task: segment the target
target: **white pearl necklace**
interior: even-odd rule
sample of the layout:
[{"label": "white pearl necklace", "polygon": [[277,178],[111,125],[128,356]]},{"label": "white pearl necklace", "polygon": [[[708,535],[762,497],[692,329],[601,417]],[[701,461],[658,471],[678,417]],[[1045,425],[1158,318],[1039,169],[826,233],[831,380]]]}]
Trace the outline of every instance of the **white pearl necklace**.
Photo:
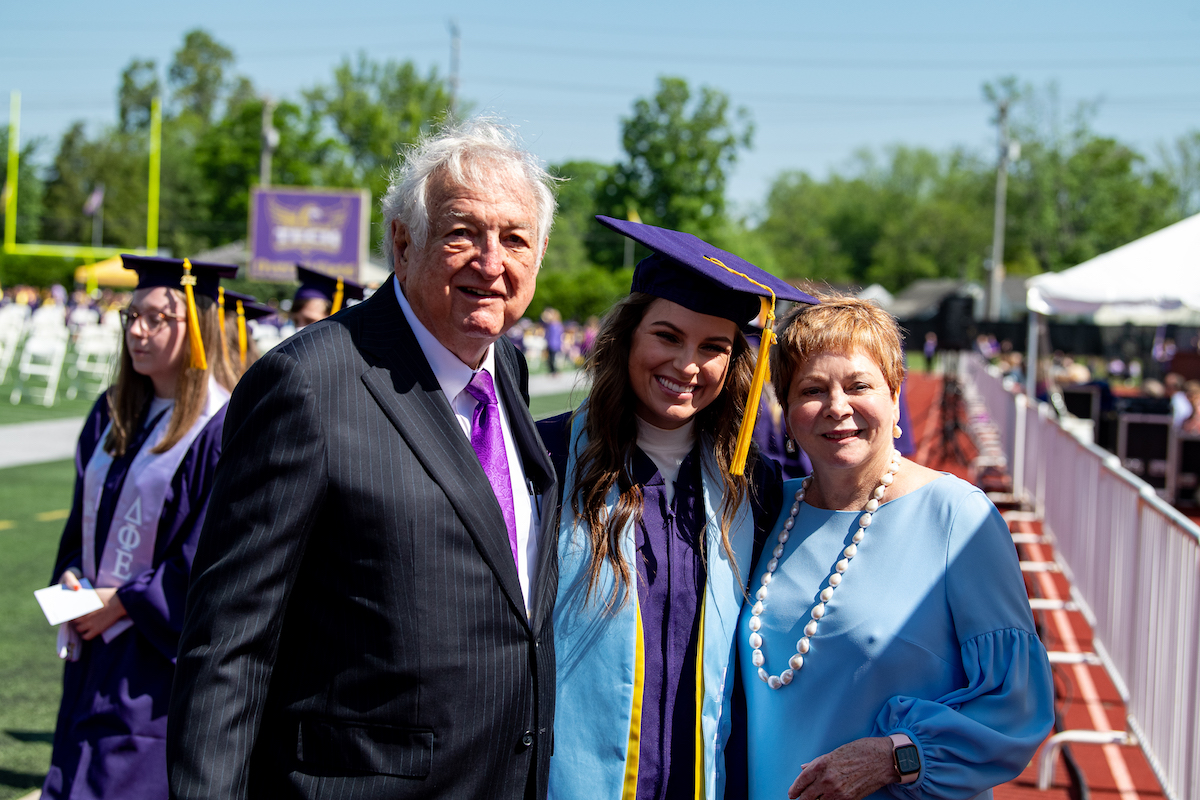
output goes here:
[{"label": "white pearl necklace", "polygon": [[756,602],[752,609],[748,625],[750,632],[748,639],[752,652],[752,662],[758,669],[758,676],[774,690],[791,683],[797,671],[801,669],[812,646],[811,639],[817,633],[819,620],[826,614],[826,605],[832,598],[834,589],[840,585],[850,562],[854,558],[884,494],[892,483],[900,465],[901,457],[898,451],[892,450],[889,466],[865,507],[859,521],[859,530],[852,536],[852,543],[846,546],[828,578],[828,586],[820,592],[819,601],[810,611],[811,618],[804,628],[804,635],[796,644],[796,654],[789,659],[789,668],[776,675],[771,675],[764,667],[763,638],[759,632],[762,626],[761,616],[764,612],[768,589],[794,525],[806,492],[812,481],[812,476],[805,478],[795,497],[789,518],[777,536],[778,541],[761,579],[761,586],[755,596]]}]

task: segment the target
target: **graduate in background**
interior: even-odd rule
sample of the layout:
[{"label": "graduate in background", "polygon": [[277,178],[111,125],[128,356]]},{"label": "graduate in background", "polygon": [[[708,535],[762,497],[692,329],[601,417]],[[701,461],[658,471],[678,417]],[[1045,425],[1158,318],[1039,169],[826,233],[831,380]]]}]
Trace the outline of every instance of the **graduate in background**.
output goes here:
[{"label": "graduate in background", "polygon": [[632,293],[605,317],[586,366],[593,382],[589,397],[577,412],[538,423],[564,488],[559,536],[560,580],[554,616],[557,675],[555,738],[548,793],[551,799],[721,798],[724,784],[723,747],[729,728],[727,705],[732,693],[733,631],[753,564],[771,519],[781,507],[779,466],[748,451],[753,423],[744,409],[757,409],[755,357],[739,327],[753,319],[766,298],[813,303],[812,298],[737,257],[687,234],[598,216],[602,223],[655,251],[634,270]]},{"label": "graduate in background", "polygon": [[222,319],[221,326],[224,331],[223,352],[232,370],[239,378],[261,355],[251,331],[247,324],[277,314],[276,309],[258,302],[254,296],[220,288],[218,302]]},{"label": "graduate in background", "polygon": [[297,278],[301,284],[294,296],[291,311],[291,320],[297,330],[336,313],[346,306],[346,300],[363,300],[365,287],[353,281],[329,275],[297,263]]},{"label": "graduate in background", "polygon": [[166,712],[192,560],[220,450],[226,403],[235,378],[221,350],[222,335],[217,304],[219,277],[233,278],[237,267],[167,259],[122,256],[126,267],[138,271],[139,283],[129,307],[122,312],[124,335],[117,382],[100,397],[86,421],[77,446],[74,500],[59,549],[52,580],[73,589],[85,577],[96,587],[105,607],[60,626],[58,647],[65,664],[63,699],[57,719],[51,765],[41,796],[45,798],[166,798],[168,794],[165,748]]}]

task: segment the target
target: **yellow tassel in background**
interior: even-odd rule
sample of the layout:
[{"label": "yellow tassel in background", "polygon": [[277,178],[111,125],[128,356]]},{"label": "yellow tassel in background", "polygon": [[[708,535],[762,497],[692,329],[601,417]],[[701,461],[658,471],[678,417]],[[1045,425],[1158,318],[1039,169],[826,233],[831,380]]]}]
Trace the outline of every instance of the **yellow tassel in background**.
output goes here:
[{"label": "yellow tassel in background", "polygon": [[219,319],[221,334],[221,345],[223,358],[227,364],[231,363],[225,333],[225,325],[226,321],[225,292],[224,288],[219,286],[218,289],[218,297]]},{"label": "yellow tassel in background", "polygon": [[247,350],[247,332],[243,301],[239,298],[236,302],[237,314],[237,320],[238,342],[240,362],[244,368],[245,362]]},{"label": "yellow tassel in background", "polygon": [[343,278],[338,277],[330,314],[336,314],[342,307],[344,296],[344,283]]},{"label": "yellow tassel in background", "polygon": [[185,258],[183,264],[184,273],[180,282],[184,289],[187,309],[187,322],[191,352],[189,367],[194,369],[207,370],[208,367],[198,320],[198,314],[195,302],[194,289],[196,278],[192,273],[192,268],[189,260]]}]

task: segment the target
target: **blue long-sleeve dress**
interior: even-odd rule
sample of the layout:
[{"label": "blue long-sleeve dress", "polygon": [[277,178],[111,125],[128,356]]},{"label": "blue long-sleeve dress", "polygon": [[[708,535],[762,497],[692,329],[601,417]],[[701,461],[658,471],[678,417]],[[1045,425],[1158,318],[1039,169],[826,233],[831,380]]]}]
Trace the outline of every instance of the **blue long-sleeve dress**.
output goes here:
[{"label": "blue long-sleeve dress", "polygon": [[[1037,636],[1011,536],[1002,518],[982,491],[952,476],[945,475],[880,507],[821,620],[803,664],[791,683],[774,690],[761,680],[748,643],[751,604],[744,605],[736,637],[740,678],[746,694],[749,798],[782,798],[807,762],[858,738],[906,733],[918,747],[923,767],[917,782],[889,785],[870,797],[954,798],[991,797],[990,788],[1019,775],[1053,724],[1053,679],[1045,651]],[[760,618],[766,671],[774,676],[787,668],[831,571],[858,528],[859,512],[822,510],[803,503],[775,573]],[[784,483],[785,508],[765,547],[772,552],[801,480]],[[767,564],[761,562],[749,585],[757,593]]]},{"label": "blue long-sleeve dress", "polygon": [[[51,765],[43,790],[43,798],[167,798],[168,790],[165,749],[166,713],[191,566],[220,452],[225,409],[223,405],[207,422],[191,444],[168,489],[157,529],[152,568],[137,575],[116,590],[133,626],[108,642],[101,637],[82,643],[79,660],[65,663],[62,700],[56,724]],[[83,567],[83,537],[84,471],[99,446],[109,421],[107,401],[102,394],[85,421],[76,452],[77,477],[71,512],[65,527],[51,581],[57,581],[65,569]],[[134,460],[151,432],[153,420],[143,411],[138,430],[125,455],[114,459],[106,476],[97,509],[95,559],[104,553],[117,501]]]}]

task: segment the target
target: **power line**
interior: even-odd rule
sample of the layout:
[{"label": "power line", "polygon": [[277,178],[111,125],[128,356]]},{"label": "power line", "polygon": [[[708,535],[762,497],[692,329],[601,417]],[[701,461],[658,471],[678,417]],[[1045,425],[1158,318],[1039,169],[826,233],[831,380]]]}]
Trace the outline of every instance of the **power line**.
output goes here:
[{"label": "power line", "polygon": [[[520,55],[624,62],[659,62],[774,67],[823,68],[859,71],[884,69],[917,71],[977,69],[996,70],[1075,69],[1147,69],[1200,66],[1200,58],[1193,56],[1111,59],[1035,59],[953,60],[888,58],[884,59],[719,55],[708,53],[664,53],[660,51],[565,48],[545,46],[527,46],[514,51]],[[395,41],[377,44],[325,47],[293,47],[275,50],[245,52],[239,58],[244,61],[256,61],[272,58],[289,58],[364,52],[396,48]],[[31,62],[35,65],[47,64],[46,69],[69,68],[71,60],[94,65],[95,54],[83,53],[72,56],[54,53],[39,56],[0,55],[0,62]],[[485,42],[471,45],[475,50],[514,53],[513,47]],[[421,50],[440,49],[443,45],[431,44],[410,49]]]},{"label": "power line", "polygon": [[[760,46],[765,41],[785,41],[792,45],[865,44],[951,44],[960,45],[1045,43],[1128,43],[1143,41],[1200,41],[1200,30],[1175,29],[1081,33],[1076,29],[1060,33],[1005,33],[995,36],[926,35],[904,36],[862,34],[840,35],[833,31],[811,31],[798,35],[790,30],[775,36],[765,36],[760,28],[739,30],[723,28],[717,34],[708,26],[687,27],[675,26],[670,31],[673,36],[728,42],[748,41]],[[23,20],[5,20],[9,32],[113,34],[173,33],[200,26],[217,34],[240,32],[259,33],[268,20],[248,21],[240,15],[228,22],[213,22],[199,26],[147,22],[143,24],[123,22],[107,24],[75,23],[59,19]],[[272,32],[327,34],[331,31],[392,28],[439,27],[445,23],[441,17],[404,14],[397,17],[382,17],[369,23],[338,21],[323,18],[303,19],[269,19]],[[578,26],[531,23],[523,18],[519,24],[503,18],[473,17],[474,30],[514,29],[526,34],[557,33],[578,36]],[[662,34],[657,30],[641,34],[625,25],[588,24],[588,32],[595,34],[611,33],[661,42]]]}]

